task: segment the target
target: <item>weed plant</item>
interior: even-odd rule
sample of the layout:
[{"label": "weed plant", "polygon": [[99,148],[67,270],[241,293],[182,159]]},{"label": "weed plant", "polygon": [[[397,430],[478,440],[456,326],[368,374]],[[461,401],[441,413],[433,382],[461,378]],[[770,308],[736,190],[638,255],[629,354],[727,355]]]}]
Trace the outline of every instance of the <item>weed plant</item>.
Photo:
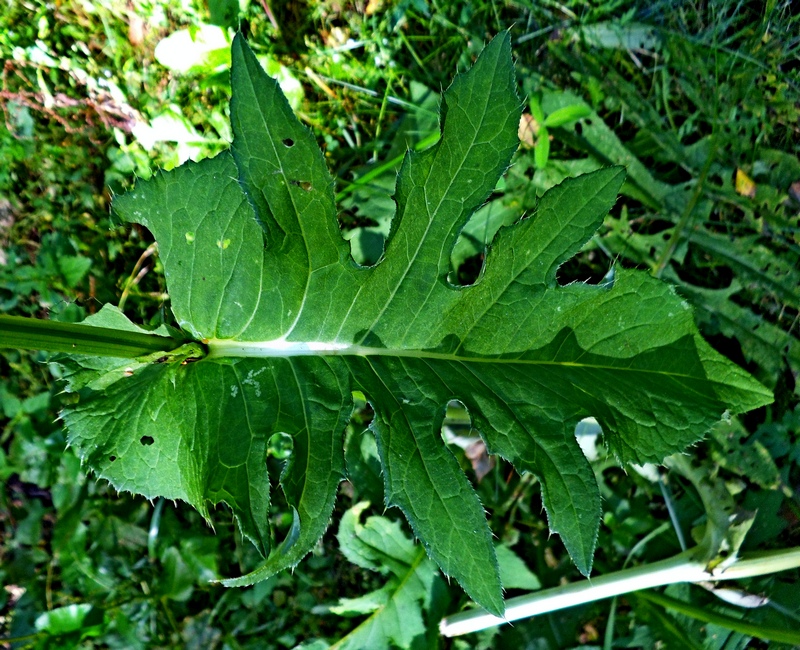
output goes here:
[{"label": "weed plant", "polygon": [[[155,47],[173,33],[215,23],[222,31],[240,24],[254,50],[294,85],[297,114],[316,133],[337,182],[340,224],[357,260],[377,260],[394,210],[391,197],[402,154],[436,139],[438,99],[456,69],[466,69],[491,36],[510,28],[527,121],[512,167],[455,247],[451,277],[463,284],[474,282],[483,264],[484,244],[499,227],[532,210],[542,193],[565,178],[613,164],[626,165],[629,179],[603,227],[581,253],[559,270],[559,282],[601,282],[613,266],[646,270],[673,283],[691,305],[703,334],[714,347],[775,391],[775,404],[720,424],[679,462],[660,468],[621,468],[597,446],[591,422],[582,432],[603,497],[603,519],[594,567],[599,575],[672,556],[696,541],[709,514],[702,500],[706,487],[741,512],[756,513],[741,549],[757,551],[800,546],[800,409],[798,403],[800,276],[800,24],[790,2],[693,2],[445,2],[440,0],[265,2],[149,3],[14,0],[0,9],[0,47],[5,66],[0,97],[6,128],[0,128],[0,312],[78,322],[107,302],[116,303],[134,322],[173,326],[161,263],[147,230],[112,223],[110,197],[158,168],[212,156],[227,146],[228,72],[224,62],[196,54],[194,71],[181,74]],[[393,575],[386,567],[355,562],[336,522],[304,564],[250,588],[228,589],[210,581],[254,568],[258,559],[224,508],[213,512],[214,532],[190,508],[119,494],[83,472],[56,415],[73,398],[63,393],[48,354],[3,351],[0,361],[0,531],[0,636],[17,647],[329,647],[359,647],[358,627],[371,617],[352,600],[383,589]],[[427,631],[412,647],[764,647],[792,647],[774,631],[796,629],[800,614],[797,570],[738,582],[746,594],[769,597],[768,605],[743,609],[746,599],[686,584],[554,612],[454,641],[438,637],[438,620],[467,604],[462,591],[436,578],[418,611]],[[548,534],[538,481],[485,452],[458,404],[453,403],[443,433],[477,488],[498,542],[513,552],[520,581],[507,596],[580,578],[559,538]],[[374,440],[363,433],[373,414],[364,403],[348,426],[346,457],[356,480],[342,484],[333,519],[358,528],[381,525],[410,544],[411,534],[399,513],[384,508]],[[280,537],[292,526],[291,512],[275,490],[269,519]],[[269,446],[267,468],[276,480],[287,452],[280,437]],[[369,647],[391,646],[386,634]]]}]

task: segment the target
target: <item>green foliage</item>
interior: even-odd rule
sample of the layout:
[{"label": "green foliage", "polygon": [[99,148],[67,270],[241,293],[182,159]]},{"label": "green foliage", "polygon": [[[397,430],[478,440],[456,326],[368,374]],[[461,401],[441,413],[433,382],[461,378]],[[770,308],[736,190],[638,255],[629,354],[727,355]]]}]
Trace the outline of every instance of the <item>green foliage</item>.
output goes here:
[{"label": "green foliage", "polygon": [[[519,114],[507,36],[491,42],[469,73],[458,76],[443,98],[441,141],[428,151],[407,155],[396,186],[397,208],[382,261],[371,268],[354,264],[336,226],[331,179],[313,138],[295,119],[276,82],[267,77],[240,36],[233,44],[232,153],[157,176],[114,202],[121,218],[147,226],[157,238],[177,323],[210,350],[208,358],[197,363],[156,362],[109,376],[63,416],[82,459],[121,490],[188,501],[208,518],[208,503],[228,503],[246,535],[268,559],[256,572],[227,584],[247,585],[295,565],[325,532],[344,467],[341,435],[352,410],[351,391],[364,392],[376,413],[372,424],[384,473],[387,504],[400,506],[431,557],[479,603],[493,612],[502,612],[500,576],[482,506],[439,435],[445,404],[454,397],[461,399],[491,450],[541,478],[550,530],[559,533],[581,573],[589,575],[600,518],[600,499],[591,469],[571,433],[582,418],[596,416],[614,455],[624,462],[656,461],[698,439],[726,411],[741,412],[769,402],[769,393],[710,349],[696,333],[688,306],[667,286],[639,273],[621,271],[605,286],[557,285],[556,271],[597,229],[623,181],[622,171],[612,168],[562,184],[543,197],[534,216],[498,233],[479,281],[469,288],[447,285],[451,251],[459,231],[496,184],[516,146]],[[269,481],[263,466],[267,439],[277,431],[291,434],[294,450],[280,481],[295,516],[290,534],[272,551],[268,525]]]},{"label": "green foliage", "polygon": [[428,620],[428,626],[423,619],[422,610],[430,610],[437,595],[440,600],[445,593],[435,564],[428,559],[423,548],[415,545],[402,531],[398,522],[393,522],[383,517],[369,517],[364,525],[359,522],[361,513],[369,506],[369,502],[361,502],[342,515],[337,536],[341,550],[350,562],[363,568],[389,575],[389,579],[380,589],[356,598],[342,599],[329,609],[332,613],[342,616],[361,616],[368,614],[368,618],[335,645],[339,648],[382,648],[397,647],[402,648],[423,647],[424,637],[436,634],[436,619]]},{"label": "green foliage", "polygon": [[[701,474],[722,485],[739,508],[758,512],[743,547],[750,552],[798,545],[797,309],[773,269],[797,269],[798,147],[798,16],[788,0],[759,4],[712,2],[599,3],[574,0],[559,3],[401,1],[380,3],[174,2],[49,3],[31,0],[0,10],[0,52],[7,67],[0,98],[7,129],[0,128],[0,311],[77,321],[110,301],[148,329],[174,324],[161,260],[144,227],[109,229],[108,196],[161,168],[217,153],[232,139],[225,103],[230,89],[228,71],[193,76],[172,74],[153,57],[156,45],[172,33],[209,24],[244,27],[262,65],[269,60],[303,84],[302,105],[291,104],[319,140],[336,184],[339,221],[357,262],[373,265],[382,255],[394,211],[395,176],[407,148],[422,150],[438,139],[438,94],[456,69],[467,69],[490,36],[510,27],[521,97],[541,99],[548,114],[570,104],[590,107],[593,114],[549,129],[548,164],[540,169],[524,141],[505,177],[459,235],[451,256],[449,282],[467,286],[478,280],[496,230],[533,213],[543,193],[564,179],[617,163],[627,168],[621,195],[595,236],[557,271],[558,283],[602,282],[610,267],[657,270],[691,303],[700,330],[717,350],[776,390],[774,405],[713,427],[712,437],[685,450]],[[0,583],[0,636],[20,638],[16,647],[72,647],[77,640],[36,630],[37,617],[73,606],[105,612],[101,636],[84,638],[81,647],[285,648],[315,637],[320,648],[344,636],[362,620],[323,614],[324,605],[378,590],[391,578],[348,563],[337,550],[332,526],[305,562],[250,588],[228,590],[208,580],[249,572],[260,560],[224,510],[211,511],[214,531],[192,510],[115,491],[104,481],[88,480],[56,416],[77,399],[60,391],[59,370],[45,355],[3,350],[0,356]],[[767,605],[744,610],[699,587],[671,587],[665,593],[697,611],[725,615],[708,624],[663,603],[630,598],[573,608],[449,642],[453,647],[711,647],[748,647],[775,628],[796,629],[800,608],[796,571],[738,582],[736,587],[771,599]],[[582,424],[580,440],[593,466],[603,504],[594,566],[600,575],[673,555],[707,517],[694,485],[673,469],[624,471]],[[502,582],[508,586],[502,547],[511,546],[547,587],[579,578],[558,536],[550,535],[542,508],[542,485],[530,474],[519,476],[503,458],[489,455],[463,407],[450,403],[444,425],[448,447],[476,490],[501,547],[497,551]],[[349,481],[340,485],[334,520],[359,500],[383,501],[383,480],[375,437],[367,430],[373,411],[357,392],[345,450]],[[280,489],[270,496],[270,536],[279,540],[290,534],[293,515]],[[281,434],[266,441],[266,466],[275,485],[292,440]],[[90,100],[101,110],[137,110],[142,127],[133,133],[90,108]],[[464,608],[466,599],[454,582],[448,585],[448,614]],[[89,267],[83,276],[61,274],[61,257]],[[378,507],[363,515],[399,518],[399,510]],[[696,188],[698,199],[687,223],[679,221]],[[694,235],[712,235],[712,246],[697,246]],[[421,612],[427,623],[440,614]],[[738,184],[741,172],[754,184]]]}]

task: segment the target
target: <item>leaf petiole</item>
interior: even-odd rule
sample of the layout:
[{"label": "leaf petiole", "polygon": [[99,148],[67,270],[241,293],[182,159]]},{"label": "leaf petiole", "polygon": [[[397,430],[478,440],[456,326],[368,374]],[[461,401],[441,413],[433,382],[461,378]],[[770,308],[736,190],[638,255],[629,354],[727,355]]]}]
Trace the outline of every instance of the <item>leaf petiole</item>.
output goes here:
[{"label": "leaf petiole", "polygon": [[183,345],[184,341],[165,336],[71,323],[4,315],[0,315],[0,348],[11,348],[126,358],[134,358],[158,352],[169,352]]}]

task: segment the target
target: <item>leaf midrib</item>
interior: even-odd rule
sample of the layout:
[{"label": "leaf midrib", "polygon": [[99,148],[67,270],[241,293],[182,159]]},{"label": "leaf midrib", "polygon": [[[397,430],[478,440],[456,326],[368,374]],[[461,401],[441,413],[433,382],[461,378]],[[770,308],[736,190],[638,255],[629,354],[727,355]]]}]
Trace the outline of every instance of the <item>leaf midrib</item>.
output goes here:
[{"label": "leaf midrib", "polygon": [[312,342],[288,342],[283,339],[261,342],[242,342],[225,339],[209,339],[204,341],[209,351],[206,358],[285,358],[309,356],[319,356],[368,357],[377,356],[445,361],[454,363],[505,364],[564,367],[627,372],[688,379],[706,379],[695,375],[669,371],[587,363],[541,359],[526,359],[503,356],[463,356],[426,350],[390,348],[380,348],[356,345],[342,345],[334,343]]}]

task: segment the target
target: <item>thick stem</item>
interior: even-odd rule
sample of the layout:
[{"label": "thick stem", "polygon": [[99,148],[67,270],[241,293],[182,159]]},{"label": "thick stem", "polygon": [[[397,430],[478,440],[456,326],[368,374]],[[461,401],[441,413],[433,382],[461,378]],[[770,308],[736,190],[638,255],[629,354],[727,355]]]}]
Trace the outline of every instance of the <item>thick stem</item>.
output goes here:
[{"label": "thick stem", "polygon": [[158,352],[168,352],[180,346],[185,342],[165,336],[71,323],[3,315],[0,318],[0,348],[26,349],[123,358],[134,358]]},{"label": "thick stem", "polygon": [[751,555],[738,559],[725,568],[708,569],[705,563],[697,559],[697,548],[659,562],[617,572],[604,576],[545,590],[506,601],[505,618],[500,618],[477,609],[458,613],[443,619],[440,624],[440,633],[445,636],[455,636],[485,629],[508,622],[627,593],[675,583],[729,580],[768,574],[800,567],[800,547]]}]

